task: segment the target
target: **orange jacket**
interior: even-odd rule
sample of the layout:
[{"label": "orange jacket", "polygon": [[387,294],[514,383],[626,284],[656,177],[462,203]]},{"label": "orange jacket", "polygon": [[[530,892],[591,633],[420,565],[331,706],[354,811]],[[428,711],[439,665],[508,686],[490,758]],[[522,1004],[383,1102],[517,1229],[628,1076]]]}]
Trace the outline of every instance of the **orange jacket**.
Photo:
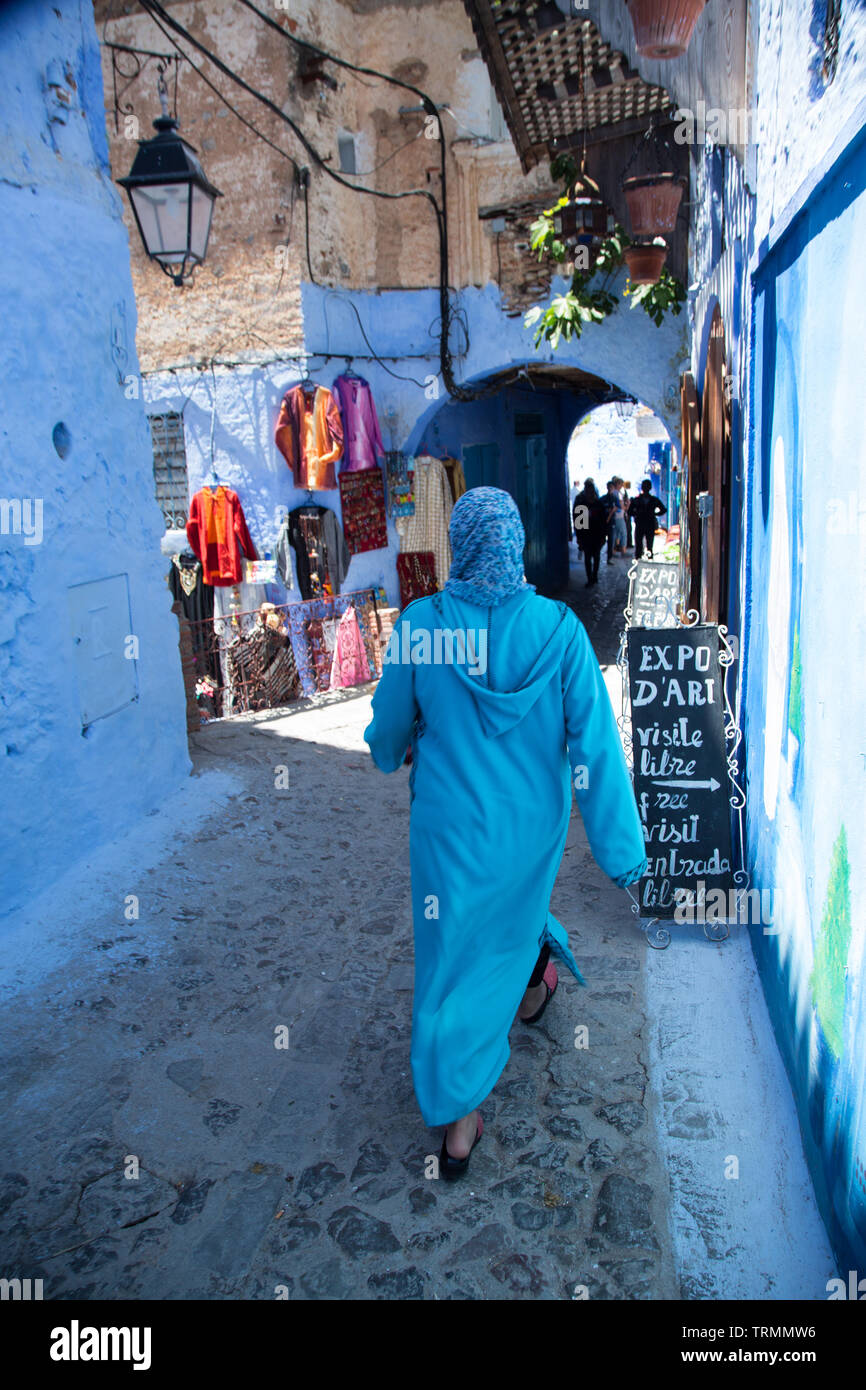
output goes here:
[{"label": "orange jacket", "polygon": [[287,391],[283,399],[275,433],[275,442],[292,471],[295,486],[315,490],[336,488],[335,462],[343,456],[343,425],[338,405],[332,393],[324,386],[308,392],[299,384]]},{"label": "orange jacket", "polygon": [[221,484],[216,489],[204,488],[195,494],[191,502],[186,530],[191,547],[202,564],[204,583],[217,587],[240,583],[242,578],[241,547],[247,559],[258,559],[257,553],[249,533],[238,494]]}]

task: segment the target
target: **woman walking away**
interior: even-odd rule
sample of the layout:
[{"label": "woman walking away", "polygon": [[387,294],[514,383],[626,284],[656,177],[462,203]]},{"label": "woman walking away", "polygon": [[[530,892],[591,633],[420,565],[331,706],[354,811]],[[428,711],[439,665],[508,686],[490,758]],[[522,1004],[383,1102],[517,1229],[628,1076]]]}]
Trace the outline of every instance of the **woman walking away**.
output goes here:
[{"label": "woman walking away", "polygon": [[378,768],[391,773],[401,766],[411,741],[410,844],[415,950],[415,983],[411,1061],[416,1095],[427,1126],[447,1126],[440,1158],[441,1176],[454,1177],[467,1170],[469,1154],[483,1131],[478,1107],[494,1086],[509,1057],[508,1033],[517,1013],[527,1024],[540,1018],[557,985],[555,966],[546,963],[550,950],[581,980],[563,929],[548,908],[567,835],[574,787],[593,854],[604,871],[620,886],[640,878],[646,862],[641,826],[610,702],[585,630],[566,605],[540,597],[523,578],[524,529],[511,495],[494,487],[469,490],[454,506],[449,528],[454,559],[444,591],[408,605],[390,640],[365,737]]},{"label": "woman walking away", "polygon": [[587,578],[587,587],[597,583],[600,556],[607,534],[607,524],[605,507],[592,481],[588,479],[584,491],[584,504],[588,512],[584,534],[584,559]]}]

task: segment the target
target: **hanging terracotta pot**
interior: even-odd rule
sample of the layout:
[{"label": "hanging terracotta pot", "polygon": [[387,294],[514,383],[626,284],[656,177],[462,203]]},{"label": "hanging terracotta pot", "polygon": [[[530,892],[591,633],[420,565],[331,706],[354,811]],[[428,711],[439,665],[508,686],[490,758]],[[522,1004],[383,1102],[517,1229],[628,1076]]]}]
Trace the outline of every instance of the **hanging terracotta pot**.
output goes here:
[{"label": "hanging terracotta pot", "polygon": [[663,268],[667,253],[666,244],[634,244],[624,251],[624,258],[628,267],[630,279],[633,284],[653,284],[657,282]]},{"label": "hanging terracotta pot", "polygon": [[707,0],[626,0],[633,23],[637,52],[642,57],[659,60],[673,59],[682,56],[687,50],[694,28]]},{"label": "hanging terracotta pot", "polygon": [[650,238],[675,232],[677,215],[683,192],[684,182],[680,176],[674,173],[660,173],[634,177],[624,180],[623,188],[633,235],[638,238]]}]

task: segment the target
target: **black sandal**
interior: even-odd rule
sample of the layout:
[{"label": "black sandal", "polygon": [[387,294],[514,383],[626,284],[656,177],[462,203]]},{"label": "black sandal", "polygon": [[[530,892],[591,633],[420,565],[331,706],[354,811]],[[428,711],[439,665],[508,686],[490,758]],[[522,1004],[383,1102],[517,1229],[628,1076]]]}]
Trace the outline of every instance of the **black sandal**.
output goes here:
[{"label": "black sandal", "polygon": [[[531,1017],[519,1019],[523,1023],[529,1025],[539,1022],[547,1006],[554,995],[558,986],[558,975],[553,964],[549,963],[544,973],[543,980],[547,993],[542,1005]],[[549,977],[552,971],[553,977],[553,985],[549,984]]]},{"label": "black sandal", "polygon": [[464,1175],[468,1169],[470,1156],[483,1134],[483,1120],[479,1112],[476,1136],[469,1154],[462,1158],[455,1158],[447,1151],[447,1131],[443,1138],[439,1161],[439,1171],[441,1177],[451,1180]]}]

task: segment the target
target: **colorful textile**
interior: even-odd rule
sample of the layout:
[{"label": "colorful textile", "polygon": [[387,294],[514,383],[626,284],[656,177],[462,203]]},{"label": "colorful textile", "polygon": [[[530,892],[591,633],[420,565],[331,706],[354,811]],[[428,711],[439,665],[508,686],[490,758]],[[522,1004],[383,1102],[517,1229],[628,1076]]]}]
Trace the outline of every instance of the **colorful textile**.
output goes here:
[{"label": "colorful textile", "polygon": [[435,573],[435,560],[432,552],[407,552],[399,554],[396,558],[396,566],[400,592],[400,604],[401,610],[415,600],[437,592]]},{"label": "colorful textile", "polygon": [[388,509],[390,517],[411,516],[414,512],[414,474],[408,465],[409,461],[406,455],[400,451],[389,451],[386,455],[386,469],[388,488]]},{"label": "colorful textile", "polygon": [[242,555],[249,559],[257,559],[258,555],[249,533],[238,494],[221,484],[215,489],[204,487],[191,500],[186,530],[190,546],[202,565],[204,583],[216,587],[236,584],[242,580]]},{"label": "colorful textile", "polygon": [[356,554],[371,550],[387,548],[388,542],[383,477],[381,468],[375,468],[357,472],[342,472],[339,476],[343,529],[349,553]]},{"label": "colorful textile", "polygon": [[429,455],[420,455],[415,459],[414,482],[414,513],[411,517],[399,518],[395,523],[401,538],[401,552],[433,551],[435,562],[435,576],[439,588],[443,587],[449,573],[451,553],[448,529],[452,507],[450,484],[442,461]]},{"label": "colorful textile", "polygon": [[[350,605],[355,609],[370,670],[381,671],[381,662],[373,601],[364,594],[356,594],[320,599],[289,605],[287,611],[288,626],[303,695],[311,696],[319,689],[329,689],[332,656],[327,656],[327,644],[323,624],[312,632],[315,654],[311,649],[310,635],[305,625],[312,619],[325,620],[341,616]],[[315,658],[319,659],[322,668],[317,667]],[[318,685],[322,678],[325,684]]]},{"label": "colorful textile", "polygon": [[350,556],[337,516],[330,508],[314,506],[302,506],[288,513],[283,522],[275,549],[276,565],[288,590],[294,587],[291,557],[291,550],[295,551],[298,588],[304,600],[339,591],[350,564]]},{"label": "colorful textile", "polygon": [[451,572],[446,587],[455,597],[483,606],[497,606],[525,587],[523,554],[525,543],[524,527],[516,503],[508,492],[494,487],[478,487],[466,492],[453,509],[450,525],[452,552]]},{"label": "colorful textile", "polygon": [[343,423],[344,449],[341,472],[371,469],[378,466],[378,458],[385,453],[378,420],[370,386],[365,379],[358,376],[341,375],[333,382],[333,393],[338,403]]},{"label": "colorful textile", "polygon": [[336,487],[335,463],[343,453],[343,426],[338,405],[330,391],[325,387],[307,388],[299,385],[285,392],[275,432],[275,443],[291,469],[295,486],[312,490],[332,489]]},{"label": "colorful textile", "polygon": [[352,686],[371,680],[370,668],[361,636],[357,616],[353,607],[346,609],[338,625],[334,652],[330,675],[330,685],[332,689]]},{"label": "colorful textile", "polygon": [[[470,1113],[491,1091],[509,1058],[508,1036],[533,967],[545,943],[580,978],[564,929],[548,908],[569,828],[574,787],[591,849],[602,870],[613,879],[638,871],[646,860],[643,834],[609,696],[586,633],[576,616],[564,605],[539,596],[525,586],[490,611],[445,592],[412,604],[394,629],[365,737],[377,766],[385,773],[399,769],[412,742],[410,844],[415,950],[415,984],[411,1062],[416,1093],[425,1123],[437,1127]],[[434,648],[435,634],[445,629],[485,634],[473,647],[484,663],[400,661],[407,622],[409,651]]]}]

